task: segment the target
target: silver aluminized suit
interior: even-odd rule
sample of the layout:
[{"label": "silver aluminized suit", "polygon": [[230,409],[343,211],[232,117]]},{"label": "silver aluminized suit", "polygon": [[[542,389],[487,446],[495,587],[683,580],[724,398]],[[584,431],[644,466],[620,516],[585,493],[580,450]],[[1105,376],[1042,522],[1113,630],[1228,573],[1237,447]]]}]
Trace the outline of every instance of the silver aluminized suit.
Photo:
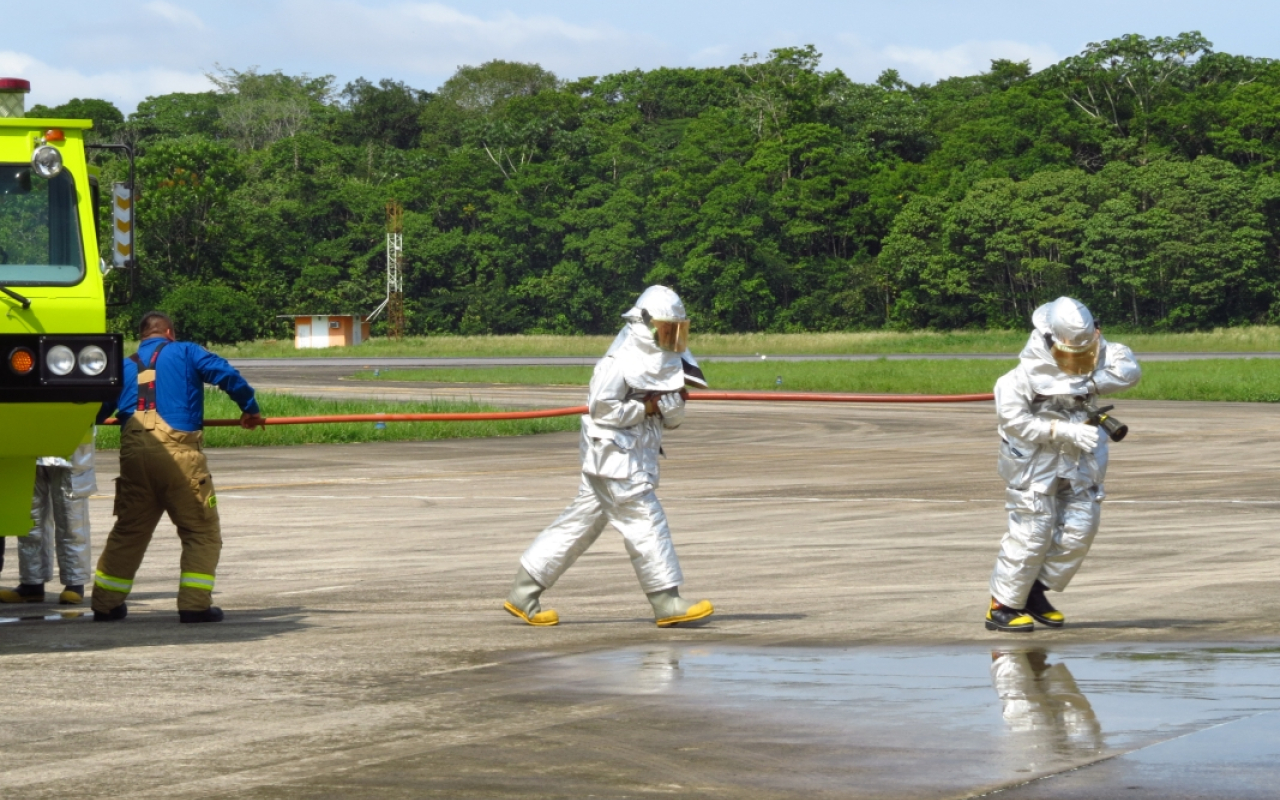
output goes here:
[{"label": "silver aluminized suit", "polygon": [[675,428],[684,420],[684,402],[664,414],[646,415],[645,392],[676,392],[685,385],[682,359],[697,366],[689,352],[673,353],[659,349],[645,324],[627,314],[628,322],[593,372],[588,395],[588,413],[582,417],[580,444],[582,471],[579,494],[552,524],[540,533],[521,558],[522,567],[542,586],[549,589],[598,537],[608,522],[619,530],[644,593],[676,588],[684,582],[664,511],[655,493],[660,480],[658,460],[664,428]]},{"label": "silver aluminized suit", "polygon": [[990,581],[991,597],[1010,609],[1024,609],[1031,588],[1037,580],[1053,591],[1063,591],[1079,568],[1098,530],[1108,456],[1108,436],[1100,430],[1095,452],[1086,452],[1071,442],[1054,436],[1057,426],[1084,422],[1089,416],[1081,407],[1080,398],[1096,402],[1096,397],[1133,387],[1142,373],[1129,347],[1101,339],[1096,366],[1090,375],[1067,375],[1056,364],[1047,339],[1051,334],[1047,303],[1033,313],[1034,330],[1020,356],[1020,365],[1000,378],[994,389],[1000,437],[998,471],[1007,484],[1006,499],[1008,526]]},{"label": "silver aluminized suit", "polygon": [[33,526],[27,536],[19,539],[19,578],[21,583],[31,585],[52,581],[55,549],[61,583],[68,586],[84,585],[92,582],[93,574],[88,499],[97,488],[94,467],[94,445],[92,439],[76,448],[70,459],[48,457],[37,459],[37,473],[32,509]]}]

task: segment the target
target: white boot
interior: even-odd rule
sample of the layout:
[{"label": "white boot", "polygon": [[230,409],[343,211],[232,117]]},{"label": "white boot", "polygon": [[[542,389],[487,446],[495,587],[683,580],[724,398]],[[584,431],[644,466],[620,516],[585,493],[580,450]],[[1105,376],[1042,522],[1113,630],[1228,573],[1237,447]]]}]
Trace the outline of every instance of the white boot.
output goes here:
[{"label": "white boot", "polygon": [[657,627],[668,627],[705,618],[715,612],[710,601],[704,600],[694,603],[680,597],[678,586],[667,589],[648,593],[646,595],[654,611]]},{"label": "white boot", "polygon": [[541,586],[527,571],[522,565],[518,572],[504,607],[511,614],[534,626],[556,626],[559,621],[557,612],[553,610],[541,611],[539,598],[545,587]]}]

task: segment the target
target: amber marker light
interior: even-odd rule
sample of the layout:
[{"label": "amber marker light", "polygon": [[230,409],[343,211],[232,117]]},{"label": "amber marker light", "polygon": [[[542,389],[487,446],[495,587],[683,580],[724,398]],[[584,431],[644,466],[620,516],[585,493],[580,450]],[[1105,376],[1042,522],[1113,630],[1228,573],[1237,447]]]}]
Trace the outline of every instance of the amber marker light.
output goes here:
[{"label": "amber marker light", "polygon": [[30,373],[34,368],[36,361],[34,353],[29,349],[20,347],[13,350],[8,359],[10,368],[16,375],[25,375]]},{"label": "amber marker light", "polygon": [[45,139],[46,142],[61,142],[65,141],[65,135],[62,129],[51,129],[46,132]]}]

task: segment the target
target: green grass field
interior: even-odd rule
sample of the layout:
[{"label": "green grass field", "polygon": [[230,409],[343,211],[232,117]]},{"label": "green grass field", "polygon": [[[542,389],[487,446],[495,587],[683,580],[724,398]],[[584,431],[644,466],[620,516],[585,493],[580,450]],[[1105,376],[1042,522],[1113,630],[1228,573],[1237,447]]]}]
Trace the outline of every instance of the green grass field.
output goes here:
[{"label": "green grass field", "polygon": [[[960,394],[990,392],[997,378],[1016,364],[1015,358],[1006,360],[896,361],[838,362],[834,361],[707,363],[702,366],[714,390],[765,390],[923,394]],[[1253,402],[1280,402],[1280,359],[1214,359],[1177,362],[1149,362],[1143,365],[1144,377],[1138,387],[1116,398]],[[400,370],[382,371],[378,379],[368,370],[352,376],[359,380],[426,381],[446,383],[499,383],[537,385],[586,385],[592,372],[590,367],[508,367],[500,368]]]},{"label": "green grass field", "polygon": [[[387,423],[385,430],[377,430],[374,422],[272,426],[251,431],[218,427],[206,429],[206,445],[210,447],[256,446],[389,441],[421,441],[441,439],[524,435],[578,429],[579,422],[576,416],[543,419],[475,422],[455,422]],[[306,398],[269,392],[258,392],[258,399],[265,416],[273,417],[379,413],[430,413],[491,411],[499,409],[472,403],[441,401],[430,403],[390,403],[371,401],[342,401]],[[241,414],[232,401],[219,391],[206,390],[206,419],[238,418]],[[97,446],[101,449],[117,449],[119,445],[119,429],[113,426],[98,426]]]},{"label": "green grass field", "polygon": [[[1017,353],[1028,337],[1028,331],[872,332],[775,334],[727,334],[697,333],[695,324],[689,347],[697,355],[810,354],[969,353]],[[450,336],[412,337],[399,341],[377,338],[357,347],[308,350],[295,350],[292,340],[267,340],[213,348],[227,358],[303,357],[393,357],[578,356],[597,357],[606,350],[613,336],[564,336],[514,335],[510,336]],[[1138,352],[1221,352],[1236,353],[1280,351],[1280,326],[1253,326],[1194,333],[1109,333]],[[125,352],[134,352],[136,345],[127,343]]]}]

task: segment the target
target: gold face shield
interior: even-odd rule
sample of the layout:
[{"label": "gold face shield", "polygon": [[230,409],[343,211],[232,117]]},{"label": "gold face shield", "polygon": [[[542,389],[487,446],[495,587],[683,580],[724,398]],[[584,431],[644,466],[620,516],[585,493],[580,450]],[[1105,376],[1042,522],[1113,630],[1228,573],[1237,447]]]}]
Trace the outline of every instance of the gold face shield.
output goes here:
[{"label": "gold face shield", "polygon": [[684,352],[687,348],[689,324],[688,319],[678,321],[650,319],[649,326],[656,342],[661,349],[671,352]]},{"label": "gold face shield", "polygon": [[1082,345],[1071,345],[1054,341],[1050,350],[1058,367],[1065,373],[1069,375],[1089,375],[1096,369],[1098,360],[1100,344],[1100,332],[1095,330],[1090,341]]}]

